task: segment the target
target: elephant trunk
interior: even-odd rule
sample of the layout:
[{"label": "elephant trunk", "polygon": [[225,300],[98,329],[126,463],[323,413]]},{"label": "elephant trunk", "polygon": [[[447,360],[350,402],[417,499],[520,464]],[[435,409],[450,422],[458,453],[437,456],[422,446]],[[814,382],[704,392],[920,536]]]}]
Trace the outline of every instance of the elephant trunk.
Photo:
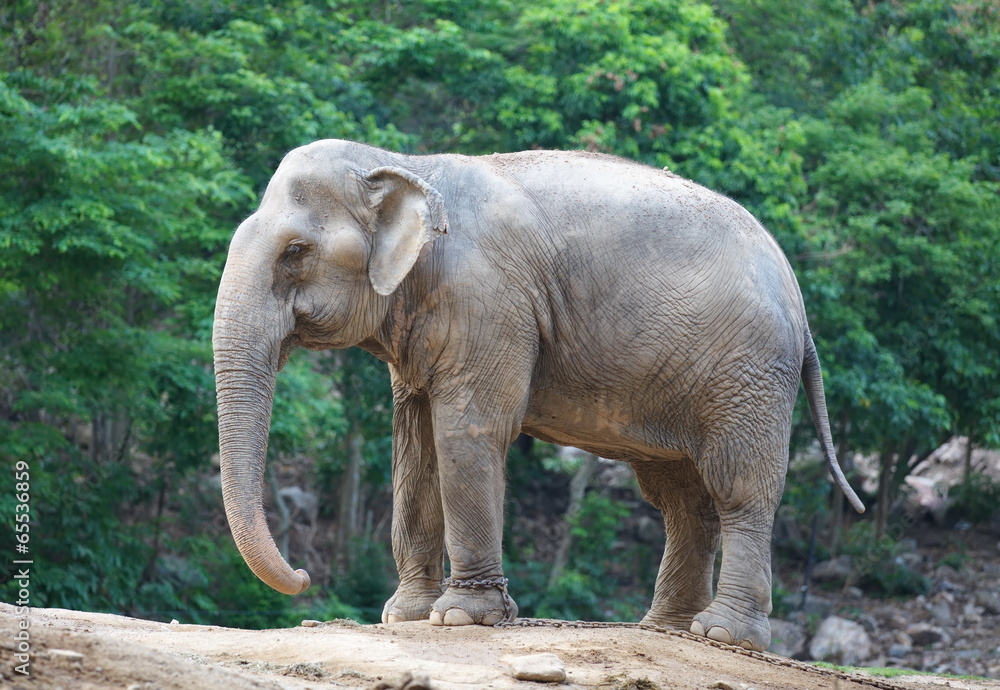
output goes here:
[{"label": "elephant trunk", "polygon": [[[263,316],[270,312],[270,321],[279,310],[276,305],[266,305],[268,295],[263,292],[251,297],[244,288],[236,292],[228,290],[225,274],[217,305],[213,337],[220,443],[221,477],[225,511],[236,544],[246,563],[258,578],[279,592],[291,595],[297,594],[310,587],[310,578],[304,570],[292,570],[279,552],[267,524],[263,503],[264,474],[280,340],[259,325],[269,322]],[[262,306],[255,308],[247,306],[255,303]]]}]

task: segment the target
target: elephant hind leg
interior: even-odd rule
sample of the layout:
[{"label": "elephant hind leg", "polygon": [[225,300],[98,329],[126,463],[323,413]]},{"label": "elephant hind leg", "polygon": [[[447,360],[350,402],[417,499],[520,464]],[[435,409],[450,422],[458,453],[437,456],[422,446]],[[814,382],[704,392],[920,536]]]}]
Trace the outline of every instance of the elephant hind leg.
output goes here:
[{"label": "elephant hind leg", "polygon": [[720,520],[714,502],[694,464],[689,458],[660,462],[635,462],[633,467],[644,497],[662,512],[664,521],[666,540],[651,607],[642,622],[688,631],[696,614],[708,608],[712,600],[714,564],[720,541]]},{"label": "elephant hind leg", "polygon": [[755,650],[766,650],[770,642],[771,580],[770,544],[773,521],[783,487],[788,454],[787,426],[777,425],[752,434],[717,437],[704,446],[706,452],[699,462],[706,488],[714,500],[721,524],[722,560],[716,596],[707,608],[696,615],[690,629],[692,633]]}]

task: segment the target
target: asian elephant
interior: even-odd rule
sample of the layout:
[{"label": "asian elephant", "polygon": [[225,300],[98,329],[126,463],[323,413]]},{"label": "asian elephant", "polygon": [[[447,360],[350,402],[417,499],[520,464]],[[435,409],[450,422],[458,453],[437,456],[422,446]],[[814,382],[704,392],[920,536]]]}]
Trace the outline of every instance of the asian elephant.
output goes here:
[{"label": "asian elephant", "polygon": [[[293,150],[282,160],[257,209],[235,232],[219,289],[213,337],[225,509],[236,543],[254,574],[281,593],[298,594],[311,583],[303,570],[293,571],[276,550],[262,508],[263,476],[275,378],[292,349],[363,348],[389,364],[394,400],[392,545],[401,584],[384,607],[383,622],[428,619],[435,625],[491,624],[516,615],[501,564],[506,449],[519,432],[631,463],[643,495],[663,513],[667,539],[647,621],[762,651],[769,645],[771,600],[770,535],[786,472],[793,406],[802,380],[829,469],[856,509],[864,510],[836,463],[819,364],[796,279],[776,241],[736,202],[664,170],[594,153],[541,151],[474,157],[455,155],[407,156],[348,141],[324,140]],[[721,573],[714,594],[712,570],[721,543]]]}]

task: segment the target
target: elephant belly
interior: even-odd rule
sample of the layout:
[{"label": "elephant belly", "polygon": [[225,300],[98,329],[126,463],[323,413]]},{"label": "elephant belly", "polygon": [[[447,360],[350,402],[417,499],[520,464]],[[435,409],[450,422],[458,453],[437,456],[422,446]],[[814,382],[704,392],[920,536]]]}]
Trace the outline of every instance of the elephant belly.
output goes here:
[{"label": "elephant belly", "polygon": [[651,424],[643,420],[638,421],[629,413],[625,402],[612,399],[587,401],[575,400],[561,391],[534,391],[522,424],[522,432],[544,441],[579,448],[606,458],[628,461],[678,459],[686,456],[679,439],[673,437],[666,424]]}]

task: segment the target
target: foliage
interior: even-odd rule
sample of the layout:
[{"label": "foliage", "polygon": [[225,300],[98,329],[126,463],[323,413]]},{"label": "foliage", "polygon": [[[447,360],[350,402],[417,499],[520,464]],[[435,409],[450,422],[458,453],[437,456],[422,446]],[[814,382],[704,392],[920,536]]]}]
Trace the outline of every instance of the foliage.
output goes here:
[{"label": "foliage", "polygon": [[843,548],[843,553],[852,557],[854,564],[854,577],[859,585],[876,594],[889,597],[896,596],[908,596],[924,594],[930,591],[932,583],[928,578],[909,567],[900,556],[900,547],[896,540],[887,535],[877,536],[871,522],[858,522],[851,527],[846,536]]},{"label": "foliage", "polygon": [[[890,667],[859,667],[838,665],[827,662],[819,661],[813,663],[818,666],[848,673],[855,673],[859,671],[876,676],[888,678],[911,675],[919,675],[926,672],[911,669]],[[942,674],[947,676],[948,674]]]},{"label": "foliage", "polygon": [[957,571],[965,570],[972,558],[966,551],[964,545],[955,550],[949,552],[939,559],[937,566],[946,566],[952,568]]},{"label": "foliage", "polygon": [[800,3],[716,0],[714,5],[729,22],[733,43],[751,72],[754,85],[772,106],[791,109],[785,143],[800,159],[805,192],[797,194],[799,233],[792,241],[778,233],[797,270],[824,370],[835,435],[846,449],[878,453],[883,462],[876,515],[881,526],[914,455],[921,458],[955,433],[972,437],[974,443],[996,443],[998,377],[994,354],[1000,344],[998,286],[1000,282],[1000,198],[998,194],[998,105],[996,36],[1000,33],[1000,17],[993,2],[955,3],[927,0],[861,5],[844,0]]},{"label": "foliage", "polygon": [[[140,482],[129,464],[138,453],[154,453],[154,479],[164,471],[188,472],[202,461],[215,436],[209,347],[205,338],[212,314],[198,297],[213,289],[228,229],[220,220],[250,198],[244,177],[228,164],[215,133],[178,130],[162,134],[144,134],[133,110],[103,96],[90,78],[41,78],[28,72],[11,72],[0,83],[0,166],[6,171],[0,182],[0,272],[0,339],[3,343],[0,455],[9,461],[30,459],[32,526],[44,525],[45,539],[32,540],[32,549],[46,573],[33,593],[47,605],[85,605],[100,610],[126,610],[135,605],[150,556],[152,524],[121,521],[123,511],[151,499],[151,487]],[[42,94],[49,100],[35,103],[23,94]],[[174,442],[166,449],[160,435],[168,435]]]},{"label": "foliage", "polygon": [[771,614],[774,618],[781,619],[786,619],[799,609],[801,598],[801,592],[787,590],[776,583],[772,583],[772,610]]},{"label": "foliage", "polygon": [[[28,555],[35,563],[30,592],[32,605],[72,608],[84,602],[95,610],[126,611],[135,605],[143,568],[148,559],[149,547],[144,539],[145,525],[120,525],[113,503],[106,500],[105,493],[135,496],[133,478],[126,467],[117,463],[94,464],[74,446],[42,424],[26,424],[15,432],[8,426],[0,427],[0,446],[5,466],[13,468],[15,459],[29,462],[31,538]],[[0,498],[4,515],[14,515],[13,492],[4,492]],[[5,601],[16,601],[18,589],[13,581],[0,585]],[[14,552],[12,535],[4,540],[9,553]],[[15,571],[12,564],[7,572]]]},{"label": "foliage", "polygon": [[829,497],[831,484],[825,462],[799,459],[790,463],[786,481],[788,485],[782,496],[781,510],[794,522],[800,525],[807,525],[815,514],[822,511]]},{"label": "foliage", "polygon": [[1000,511],[1000,483],[985,474],[970,474],[960,483],[948,489],[949,506],[948,515],[950,519],[959,520],[965,520],[973,524],[986,523]]},{"label": "foliage", "polygon": [[[182,538],[174,549],[184,557],[170,556],[161,559],[157,581],[146,586],[141,597],[141,608],[135,613],[144,617],[165,620],[175,619],[188,623],[255,629],[297,626],[303,619],[329,620],[336,618],[362,619],[363,615],[356,607],[346,604],[333,593],[307,599],[292,599],[277,592],[263,583],[251,572],[228,536],[212,537],[198,534]],[[166,595],[163,602],[151,595],[149,590],[160,590]]]},{"label": "foliage", "polygon": [[[927,671],[920,671],[912,669],[895,667],[861,667],[837,665],[828,662],[818,661],[813,663],[817,666],[850,673],[862,672],[870,675],[887,678],[894,678],[902,676],[917,675],[923,675]],[[942,677],[949,678],[972,680],[986,680],[982,676],[950,674],[946,673],[934,674]]]},{"label": "foliage", "polygon": [[[573,535],[568,565],[559,575],[555,582],[549,585],[550,566],[532,553],[526,562],[512,562],[504,563],[523,615],[571,620],[627,620],[640,618],[645,609],[651,590],[636,597],[626,596],[622,590],[623,581],[635,576],[631,571],[635,561],[620,540],[621,527],[630,510],[623,503],[598,491],[590,491],[584,498],[580,511],[569,526]],[[654,571],[659,562],[654,559],[644,564],[647,571]],[[643,553],[647,560],[651,554]]]},{"label": "foliage", "polygon": [[365,623],[380,623],[383,606],[395,588],[395,584],[392,580],[394,565],[389,550],[385,544],[371,539],[358,537],[350,541],[347,548],[350,553],[346,560],[348,566],[345,572],[331,583],[332,590],[340,600],[350,602],[355,611],[350,617]]}]

